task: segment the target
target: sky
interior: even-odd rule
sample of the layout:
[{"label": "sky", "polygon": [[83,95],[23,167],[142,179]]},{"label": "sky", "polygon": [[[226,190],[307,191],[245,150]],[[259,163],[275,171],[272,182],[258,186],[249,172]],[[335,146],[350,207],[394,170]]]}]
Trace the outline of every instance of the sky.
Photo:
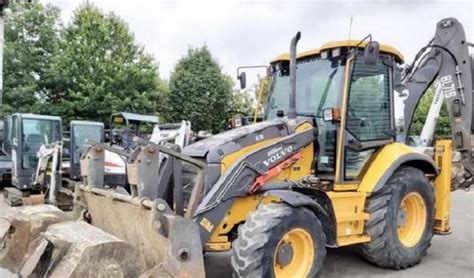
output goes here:
[{"label": "sky", "polygon": [[[159,62],[160,76],[168,78],[176,63],[186,53],[189,46],[199,47],[205,44],[221,64],[224,72],[231,75],[235,81],[237,67],[247,65],[266,65],[274,57],[289,50],[289,40],[298,31],[302,31],[302,36],[298,48],[304,50],[318,47],[327,41],[345,39],[349,37],[350,22],[352,18],[351,38],[356,39],[372,34],[373,39],[393,46],[403,53],[410,63],[419,49],[425,45],[433,36],[436,23],[446,17],[455,17],[464,25],[468,41],[473,42],[474,24],[474,0],[456,0],[450,1],[402,0],[302,1],[260,0],[256,1],[242,0],[222,0],[218,1],[202,0],[176,1],[146,0],[88,0],[106,12],[113,12],[125,20],[133,31],[137,42]],[[76,8],[87,0],[41,0],[59,7],[62,11],[63,22],[68,22]],[[248,84],[256,82],[257,74],[263,74],[264,70],[248,70],[247,74]]]}]

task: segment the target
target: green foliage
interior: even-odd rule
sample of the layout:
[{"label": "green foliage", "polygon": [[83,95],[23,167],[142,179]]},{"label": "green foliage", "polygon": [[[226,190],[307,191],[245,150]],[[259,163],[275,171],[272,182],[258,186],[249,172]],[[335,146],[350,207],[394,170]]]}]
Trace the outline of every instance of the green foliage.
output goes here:
[{"label": "green foliage", "polygon": [[211,54],[207,47],[205,46],[199,48],[189,48],[188,53],[178,61],[171,75],[169,85],[169,92],[166,103],[167,120],[172,121],[179,121],[183,119],[191,120],[193,130],[205,130],[213,132],[218,132],[223,129],[226,121],[230,116],[232,108],[232,91],[233,83],[230,77],[225,75],[221,72],[221,68],[218,62]]},{"label": "green foliage", "polygon": [[38,102],[42,101],[48,89],[46,88],[45,78],[48,74],[48,66],[54,57],[58,45],[59,37],[59,9],[53,6],[49,5],[44,6],[38,2],[27,4],[10,1],[9,11],[5,16],[5,27],[4,64],[3,77],[4,81],[3,98],[3,104],[1,108],[1,116],[14,112],[29,112],[33,113],[38,112]]},{"label": "green foliage", "polygon": [[[415,112],[410,130],[409,135],[420,135],[424,125],[430,107],[434,96],[435,88],[432,86],[425,94],[422,98]],[[450,136],[451,132],[449,118],[447,108],[445,103],[443,103],[438,120],[436,125],[435,132],[435,137],[445,137]]]},{"label": "green foliage", "polygon": [[159,78],[157,65],[152,56],[145,54],[143,48],[136,44],[127,24],[114,14],[105,14],[93,5],[83,5],[76,10],[70,23],[64,26],[59,20],[60,10],[50,5],[44,6],[37,2],[30,4],[20,4],[12,2],[10,6],[11,11],[6,17],[5,41],[4,96],[1,114],[5,115],[14,112],[25,112],[60,115],[66,123],[73,119],[85,119],[107,121],[112,112],[127,111],[145,114],[154,114],[159,113],[163,120],[176,121],[183,119],[191,120],[195,130],[205,130],[216,132],[222,130],[227,119],[235,112],[247,114],[252,114],[252,100],[246,92],[232,92],[233,83],[230,77],[223,74],[219,64],[206,47],[189,49],[188,54],[179,61],[172,74],[168,92],[168,84]]},{"label": "green foliage", "polygon": [[112,112],[125,111],[147,114],[156,112],[166,88],[164,83],[158,78],[158,68],[152,57],[144,53],[143,48],[134,42],[134,37],[125,22],[112,13],[107,15],[92,5],[84,5],[75,11],[72,21],[61,33],[61,38],[57,52],[53,60],[49,65],[49,75],[47,79],[49,89],[46,95],[47,104],[41,107],[42,112],[60,115],[66,120],[77,119],[92,119],[106,121]]},{"label": "green foliage", "polygon": [[260,78],[259,81],[257,88],[255,92],[257,101],[259,101],[258,105],[259,109],[258,114],[263,113],[266,108],[267,103],[269,94],[271,88],[271,84],[272,80],[271,77],[263,77],[265,78]]},{"label": "green foliage", "polygon": [[232,95],[231,110],[230,109],[231,116],[238,115],[254,115],[254,112],[253,101],[248,91],[234,90]]}]

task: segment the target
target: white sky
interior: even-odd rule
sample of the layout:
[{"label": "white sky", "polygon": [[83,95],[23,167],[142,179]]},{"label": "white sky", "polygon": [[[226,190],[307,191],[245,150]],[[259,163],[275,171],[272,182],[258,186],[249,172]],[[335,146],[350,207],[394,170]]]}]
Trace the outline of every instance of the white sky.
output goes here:
[{"label": "white sky", "polygon": [[[229,0],[212,1],[208,0],[173,1],[149,0],[88,0],[106,12],[113,12],[125,20],[135,34],[137,41],[145,47],[146,52],[151,53],[160,64],[160,75],[166,79],[179,58],[186,53],[188,46],[201,46],[205,43],[220,62],[224,71],[235,79],[236,67],[240,65],[265,65],[274,57],[283,52],[288,52],[290,39],[298,30],[302,32],[299,50],[315,48],[330,40],[339,40],[348,38],[350,17],[353,16],[352,38],[362,38],[371,33],[374,40],[392,45],[402,52],[410,63],[418,50],[432,38],[436,23],[441,19],[447,17],[455,17],[463,23],[468,41],[473,41],[474,23],[474,4],[472,0],[439,1],[411,0],[314,1],[244,0],[235,1]],[[61,8],[63,21],[68,22],[74,9],[87,0],[41,0],[47,3],[51,3]],[[264,71],[247,71],[248,84],[255,82],[257,73]]]}]

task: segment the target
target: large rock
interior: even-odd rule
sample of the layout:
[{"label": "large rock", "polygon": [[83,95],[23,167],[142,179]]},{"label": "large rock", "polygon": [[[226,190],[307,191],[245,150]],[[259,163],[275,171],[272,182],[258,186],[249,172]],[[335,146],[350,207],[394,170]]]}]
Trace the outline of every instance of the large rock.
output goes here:
[{"label": "large rock", "polygon": [[24,261],[28,253],[31,244],[51,225],[66,220],[66,215],[61,210],[51,205],[36,205],[34,206],[28,206],[12,208],[9,214],[0,216],[0,266],[7,269],[12,272],[17,272]]},{"label": "large rock", "polygon": [[36,243],[31,251],[30,255],[18,273],[22,277],[125,277],[138,277],[141,273],[145,271],[145,263],[139,259],[138,251],[126,242],[97,228],[82,221],[76,221],[72,222],[64,222],[50,226]]}]

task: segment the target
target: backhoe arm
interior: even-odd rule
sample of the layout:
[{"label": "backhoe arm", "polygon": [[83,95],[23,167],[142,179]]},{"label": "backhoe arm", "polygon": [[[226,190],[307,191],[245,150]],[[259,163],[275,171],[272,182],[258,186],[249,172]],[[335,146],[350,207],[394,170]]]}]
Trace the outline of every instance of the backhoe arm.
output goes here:
[{"label": "backhoe arm", "polygon": [[404,114],[405,118],[405,130],[406,136],[412,121],[414,112],[421,98],[436,78],[439,78],[441,89],[447,104],[451,127],[454,149],[461,154],[463,167],[465,171],[463,181],[456,187],[469,187],[473,182],[474,170],[472,159],[471,137],[474,129],[472,107],[473,109],[473,58],[469,56],[468,45],[463,27],[454,17],[441,20],[437,25],[435,36],[429,44],[421,49],[417,55],[413,64],[409,66],[402,81],[409,94],[405,102]]}]

